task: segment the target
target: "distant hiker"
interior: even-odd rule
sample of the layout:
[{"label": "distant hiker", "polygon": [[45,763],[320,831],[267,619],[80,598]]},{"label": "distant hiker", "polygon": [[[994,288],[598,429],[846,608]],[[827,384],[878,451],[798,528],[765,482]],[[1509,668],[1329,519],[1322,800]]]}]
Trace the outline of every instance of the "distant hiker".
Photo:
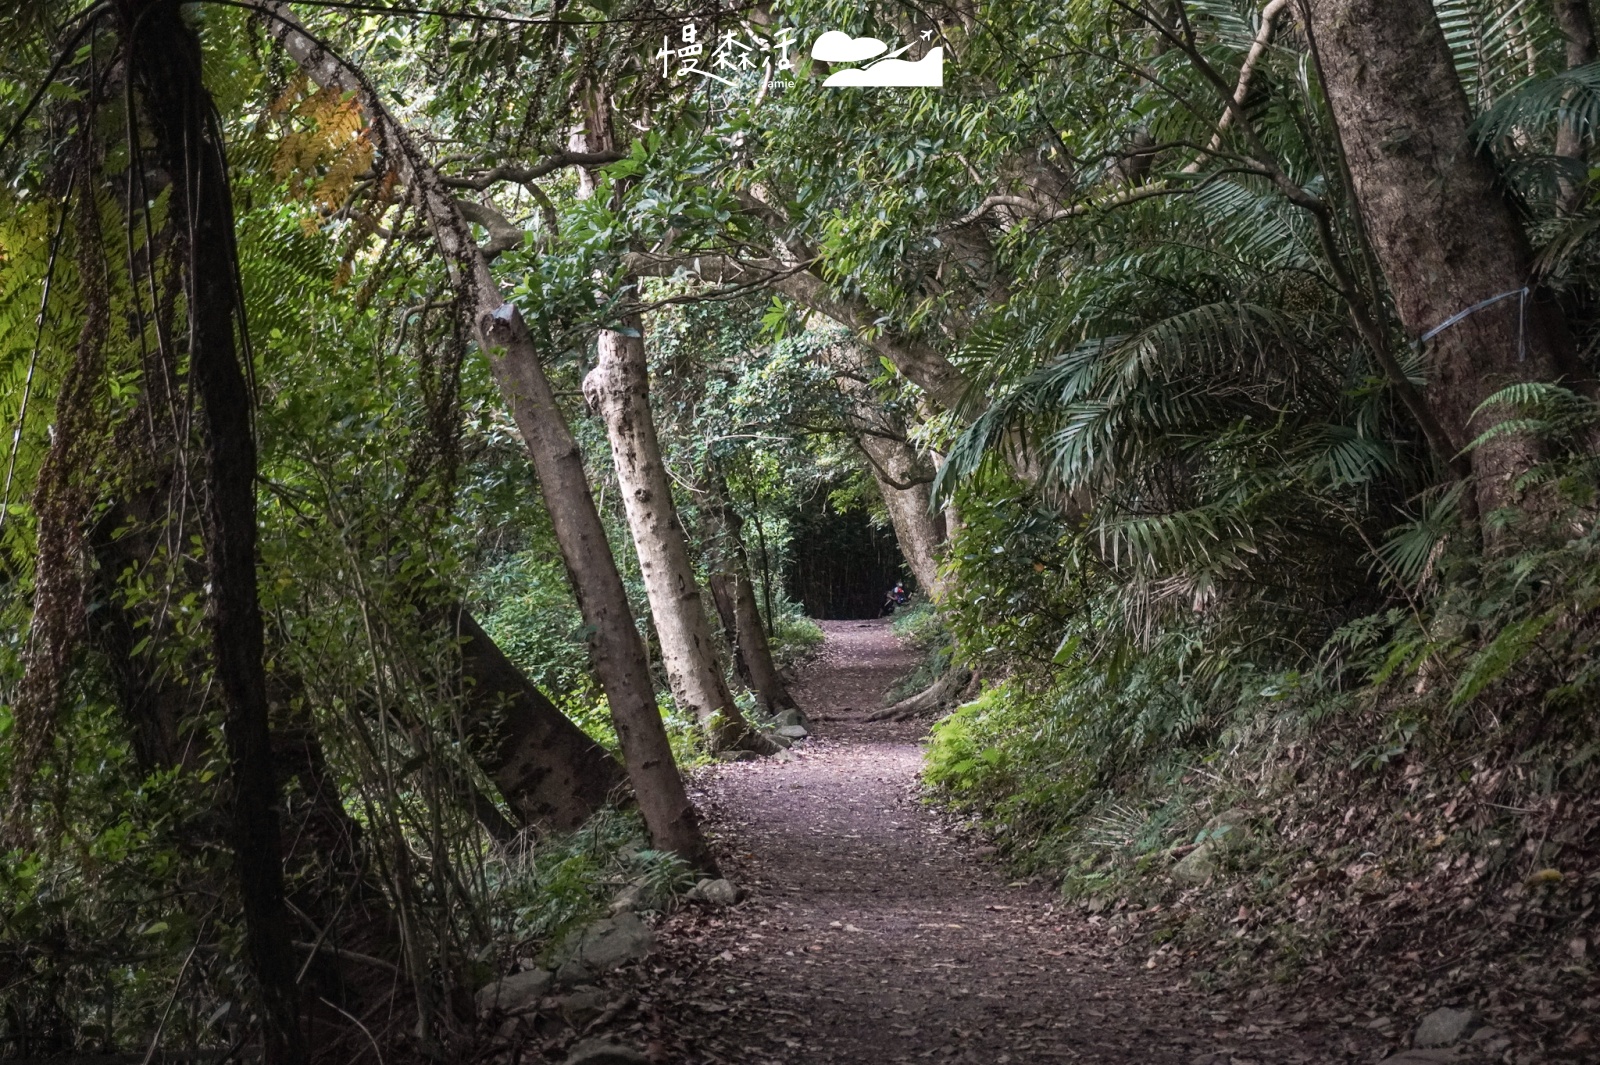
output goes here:
[{"label": "distant hiker", "polygon": [[910,598],[902,583],[897,583],[892,589],[887,592],[880,616],[891,616],[897,608],[906,604]]}]

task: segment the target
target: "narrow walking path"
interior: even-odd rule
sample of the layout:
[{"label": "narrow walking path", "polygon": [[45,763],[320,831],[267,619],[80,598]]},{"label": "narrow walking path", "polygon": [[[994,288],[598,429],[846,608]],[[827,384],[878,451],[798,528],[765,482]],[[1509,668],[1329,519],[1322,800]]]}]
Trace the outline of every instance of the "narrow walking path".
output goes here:
[{"label": "narrow walking path", "polygon": [[916,663],[884,621],[824,623],[828,642],[800,679],[799,698],[818,724],[794,760],[729,764],[703,772],[696,783],[729,877],[751,894],[728,910],[686,909],[663,924],[660,952],[640,975],[639,1006],[653,1034],[652,1059],[660,1061],[758,1063],[1085,1062],[1215,1065],[1366,1060],[1373,1045],[1351,1035],[1354,1025],[1314,1025],[1309,1018],[1241,1008],[1191,990],[1183,974],[1143,967],[1100,918],[1066,906],[1044,885],[1008,883],[983,850],[920,802],[917,782],[924,726],[866,723],[887,687]]}]

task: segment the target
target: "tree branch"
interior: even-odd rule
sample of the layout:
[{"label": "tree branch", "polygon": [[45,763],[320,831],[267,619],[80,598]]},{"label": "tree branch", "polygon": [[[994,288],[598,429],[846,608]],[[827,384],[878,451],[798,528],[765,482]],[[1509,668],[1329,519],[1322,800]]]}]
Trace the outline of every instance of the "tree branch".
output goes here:
[{"label": "tree branch", "polygon": [[485,259],[492,262],[500,253],[520,246],[526,235],[526,231],[514,225],[502,214],[491,206],[473,201],[458,199],[455,203],[456,209],[465,220],[483,227],[489,232],[489,241],[480,247]]},{"label": "tree branch", "polygon": [[513,181],[526,185],[559,170],[572,166],[595,167],[619,161],[627,157],[625,153],[617,151],[587,152],[559,151],[547,156],[530,167],[520,167],[504,164],[476,174],[465,176],[441,176],[440,181],[446,187],[482,191],[492,184],[503,181]]}]

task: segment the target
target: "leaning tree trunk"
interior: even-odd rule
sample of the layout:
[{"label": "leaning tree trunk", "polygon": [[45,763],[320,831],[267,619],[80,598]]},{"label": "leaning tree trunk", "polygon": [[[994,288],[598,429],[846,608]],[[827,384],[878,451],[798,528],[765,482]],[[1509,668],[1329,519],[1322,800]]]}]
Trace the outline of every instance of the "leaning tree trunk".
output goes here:
[{"label": "leaning tree trunk", "polygon": [[473,303],[478,341],[530,455],[579,607],[591,636],[591,660],[607,700],[636,799],[655,847],[681,856],[698,870],[714,871],[715,865],[678,771],[656,702],[641,639],[590,490],[580,451],[540,364],[537,346],[515,306],[503,300],[485,259],[447,188],[366,81],[304,33],[283,4],[268,4],[280,43],[317,85],[355,94],[407,186],[412,189],[457,284],[466,288]]},{"label": "leaning tree trunk", "polygon": [[708,583],[742,676],[768,712],[798,708],[772,656],[767,632],[749,575],[749,565],[742,539],[742,518],[728,501],[726,486],[718,472],[706,479],[711,498],[706,509],[712,529],[711,542],[712,563]]},{"label": "leaning tree trunk", "polygon": [[902,554],[920,589],[931,598],[937,599],[943,590],[939,579],[937,554],[942,540],[942,516],[935,514],[931,504],[931,478],[924,469],[914,448],[906,441],[865,431],[857,439],[868,458],[872,474],[888,511]]},{"label": "leaning tree trunk", "polygon": [[463,607],[453,608],[452,627],[461,641],[462,675],[467,684],[462,694],[466,729],[474,753],[523,822],[568,830],[581,826],[623,783],[623,771],[606,751],[569,720],[525,677]]},{"label": "leaning tree trunk", "polygon": [[[1531,283],[1531,252],[1520,223],[1496,186],[1495,169],[1469,133],[1472,115],[1430,0],[1300,0],[1313,38],[1325,92],[1349,165],[1357,205],[1407,334],[1416,339],[1444,326],[1426,345],[1430,378],[1423,398],[1456,449],[1507,417],[1504,407],[1478,411],[1486,398],[1505,385],[1525,381],[1553,381],[1576,364],[1573,347],[1560,311],[1549,301],[1520,296]],[[1515,502],[1513,481],[1541,458],[1538,442],[1528,433],[1506,433],[1475,448],[1470,454],[1477,508],[1481,514]]]},{"label": "leaning tree trunk", "polygon": [[256,584],[256,455],[251,397],[235,340],[244,327],[229,179],[213,103],[203,83],[200,43],[173,3],[156,0],[119,0],[117,8],[132,81],[139,93],[160,161],[172,178],[172,216],[186,230],[179,235],[188,329],[189,373],[200,407],[204,454],[203,538],[209,578],[207,606],[216,680],[224,707],[229,760],[231,840],[245,918],[247,959],[262,992],[264,1056],[267,1065],[285,1065],[306,1061],[285,906],[278,805],[268,724],[263,629]]},{"label": "leaning tree trunk", "polygon": [[615,330],[602,330],[598,339],[599,361],[584,381],[584,396],[605,421],[618,480],[671,687],[680,705],[700,721],[714,749],[743,748],[766,751],[766,744],[750,728],[733,699],[720,666],[699,591],[687,539],[673,503],[670,480],[663,462],[649,403],[648,374],[641,320],[636,316],[627,324],[632,336]]},{"label": "leaning tree trunk", "polygon": [[943,590],[939,583],[937,551],[944,538],[943,519],[934,513],[931,504],[931,477],[922,459],[902,435],[896,421],[887,415],[867,383],[872,375],[871,359],[863,349],[847,350],[860,367],[847,367],[835,378],[842,394],[853,404],[852,418],[857,428],[856,436],[891,520],[902,555],[920,589],[931,598],[937,598]]}]

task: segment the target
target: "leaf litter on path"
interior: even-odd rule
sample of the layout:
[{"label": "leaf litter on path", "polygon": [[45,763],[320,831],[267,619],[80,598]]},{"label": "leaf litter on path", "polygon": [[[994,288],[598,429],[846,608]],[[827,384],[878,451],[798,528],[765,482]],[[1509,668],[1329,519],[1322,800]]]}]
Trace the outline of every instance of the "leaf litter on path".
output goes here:
[{"label": "leaf litter on path", "polygon": [[800,678],[798,697],[818,727],[798,760],[720,764],[698,773],[692,785],[725,874],[752,894],[726,911],[687,906],[661,922],[656,955],[613,980],[633,982],[637,1008],[614,1022],[613,1034],[647,1048],[651,1061],[689,1065],[881,1065],[961,1062],[976,1065],[1067,1061],[1119,1065],[1227,1065],[1375,1061],[1387,1042],[1374,1031],[1312,1008],[1283,1017],[1198,991],[1168,965],[1144,966],[1098,917],[1063,911],[1057,898],[1033,880],[1009,882],[977,853],[982,841],[956,830],[919,799],[922,723],[866,723],[883,690],[916,665],[916,653],[897,641],[887,622],[822,622],[828,641]]}]

